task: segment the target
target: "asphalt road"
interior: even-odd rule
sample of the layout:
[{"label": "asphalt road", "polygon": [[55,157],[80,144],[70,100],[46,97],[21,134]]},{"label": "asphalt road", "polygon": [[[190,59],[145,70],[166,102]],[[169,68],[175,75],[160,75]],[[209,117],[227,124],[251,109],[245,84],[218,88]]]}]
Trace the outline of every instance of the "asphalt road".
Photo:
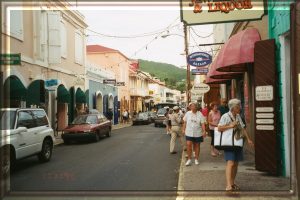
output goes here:
[{"label": "asphalt road", "polygon": [[[42,164],[39,163],[36,157],[29,158],[18,162],[17,169],[11,173],[11,191],[109,191],[113,190],[126,191],[177,191],[178,176],[181,154],[170,155],[169,150],[169,143],[170,137],[166,135],[164,128],[155,128],[153,124],[151,125],[136,126],[114,130],[110,138],[103,138],[97,143],[83,143],[67,145],[62,144],[54,147],[53,156],[50,162]],[[178,143],[176,148],[180,148]]]}]

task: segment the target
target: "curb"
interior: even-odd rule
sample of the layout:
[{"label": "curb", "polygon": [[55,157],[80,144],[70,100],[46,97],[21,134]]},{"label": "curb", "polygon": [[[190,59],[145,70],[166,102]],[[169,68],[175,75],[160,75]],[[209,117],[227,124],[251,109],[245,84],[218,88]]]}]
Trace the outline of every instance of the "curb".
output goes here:
[{"label": "curb", "polygon": [[185,153],[186,152],[182,151],[181,163],[180,164],[179,175],[178,182],[177,191],[176,200],[184,200],[185,196],[184,198],[184,191],[183,182],[184,176],[183,169],[185,165],[185,161],[184,163],[185,157]]}]

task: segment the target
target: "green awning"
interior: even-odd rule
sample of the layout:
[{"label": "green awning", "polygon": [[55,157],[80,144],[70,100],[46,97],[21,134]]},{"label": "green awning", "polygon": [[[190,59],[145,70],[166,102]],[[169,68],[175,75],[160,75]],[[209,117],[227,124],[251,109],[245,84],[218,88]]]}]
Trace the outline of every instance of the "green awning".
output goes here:
[{"label": "green awning", "polygon": [[75,93],[76,99],[76,103],[86,103],[86,97],[84,92],[79,88],[76,90],[76,95]]},{"label": "green awning", "polygon": [[[27,91],[25,87],[18,77],[15,76],[11,76],[7,78],[4,84],[4,96],[12,100],[21,100],[25,101],[26,97]],[[8,96],[9,94],[9,98]]]},{"label": "green awning", "polygon": [[86,102],[89,106],[89,90],[86,90],[85,94],[86,98]]},{"label": "green awning", "polygon": [[71,97],[69,92],[65,87],[65,86],[61,84],[57,89],[57,101],[60,103],[70,103],[70,99]]},{"label": "green awning", "polygon": [[29,106],[32,105],[40,105],[41,103],[45,103],[45,97],[46,93],[44,85],[44,81],[42,80],[35,80],[29,85],[27,91],[28,91],[27,94],[26,104]]}]

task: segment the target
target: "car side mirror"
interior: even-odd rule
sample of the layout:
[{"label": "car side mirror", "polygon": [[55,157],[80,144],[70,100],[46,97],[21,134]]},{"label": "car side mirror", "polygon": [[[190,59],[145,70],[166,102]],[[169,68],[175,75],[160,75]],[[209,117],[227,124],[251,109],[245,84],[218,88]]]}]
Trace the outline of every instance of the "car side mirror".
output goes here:
[{"label": "car side mirror", "polygon": [[27,132],[27,128],[25,127],[18,127],[17,129],[18,133],[20,133]]}]

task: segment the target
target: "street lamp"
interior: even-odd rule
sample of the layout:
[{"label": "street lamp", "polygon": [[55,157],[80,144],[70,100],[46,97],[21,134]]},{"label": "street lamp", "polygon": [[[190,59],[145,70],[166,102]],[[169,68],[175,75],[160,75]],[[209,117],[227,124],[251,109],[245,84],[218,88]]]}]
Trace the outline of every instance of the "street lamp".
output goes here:
[{"label": "street lamp", "polygon": [[[168,34],[160,36],[163,38],[166,38],[172,35],[174,35],[179,36],[184,38],[185,51],[186,61],[188,57],[188,49],[187,32],[187,26],[188,25],[184,24],[184,36],[179,34]],[[190,66],[188,62],[187,63],[187,72],[186,76],[187,78],[186,82],[187,82],[186,90],[187,102],[187,106],[190,102],[191,100],[190,87],[191,89],[190,78]]]}]

